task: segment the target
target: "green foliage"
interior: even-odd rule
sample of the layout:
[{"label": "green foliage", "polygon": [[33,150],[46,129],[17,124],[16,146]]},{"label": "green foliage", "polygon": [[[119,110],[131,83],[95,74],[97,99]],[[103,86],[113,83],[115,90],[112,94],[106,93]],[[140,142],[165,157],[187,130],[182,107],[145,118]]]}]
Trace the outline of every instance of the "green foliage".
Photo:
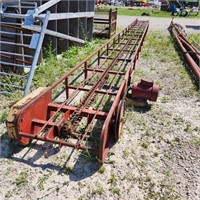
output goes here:
[{"label": "green foliage", "polygon": [[57,78],[62,76],[64,73],[65,69],[65,65],[62,61],[62,60],[57,59],[55,55],[49,49],[48,52],[46,55],[48,55],[48,57],[46,57],[44,62],[39,65],[35,72],[35,73],[32,85],[32,90],[42,86],[48,86],[52,84]]},{"label": "green foliage", "polygon": [[74,67],[98,48],[102,42],[103,41],[97,40],[92,40],[91,42],[87,42],[84,46],[73,46],[68,50],[64,52],[60,58],[56,57],[54,51],[51,47],[51,43],[48,48],[44,49],[44,53],[45,57],[44,61],[38,67],[35,72],[35,73],[32,85],[32,90],[42,86],[48,86],[54,83],[57,79],[61,77],[69,71],[69,69],[73,68]]},{"label": "green foliage", "polygon": [[46,174],[39,178],[39,179],[37,183],[37,187],[40,191],[44,190],[44,185],[48,179],[51,175],[53,173],[49,172],[51,173]]},{"label": "green foliage", "polygon": [[24,171],[22,172],[16,177],[15,182],[17,186],[21,186],[29,182],[28,181],[27,179],[28,177],[28,171]]},{"label": "green foliage", "polygon": [[196,136],[193,138],[193,143],[198,146],[200,146],[200,138]]},{"label": "green foliage", "polygon": [[145,149],[147,149],[149,144],[146,142],[144,142],[140,145]]},{"label": "green foliage", "polygon": [[83,156],[90,160],[96,160],[96,159],[95,155],[92,154],[87,150],[83,151],[81,153],[82,157]]},{"label": "green foliage", "polygon": [[4,112],[0,113],[0,122],[2,122],[6,121],[7,116],[7,112],[6,111],[2,111]]},{"label": "green foliage", "polygon": [[109,183],[113,186],[116,185],[117,181],[117,180],[114,174],[111,174],[111,176],[108,182]]},{"label": "green foliage", "polygon": [[104,174],[106,170],[106,168],[102,165],[98,171],[100,174]]},{"label": "green foliage", "polygon": [[8,200],[11,196],[12,198],[13,192],[14,191],[10,190],[6,193],[5,198],[8,198]]},{"label": "green foliage", "polygon": [[54,58],[55,54],[55,49],[52,48],[52,41],[50,41],[48,46],[44,48],[43,49],[43,57],[47,60]]},{"label": "green foliage", "polygon": [[93,196],[94,195],[99,194],[97,195],[102,195],[104,193],[104,189],[100,187],[101,188],[98,188],[92,191]]},{"label": "green foliage", "polygon": [[163,96],[161,100],[162,103],[168,103],[169,101],[168,97],[164,96]]},{"label": "green foliage", "polygon": [[194,45],[200,50],[200,44],[199,46],[200,42],[200,34],[190,34],[189,37],[190,42]]},{"label": "green foliage", "polygon": [[118,194],[116,195],[120,196],[120,189],[118,188],[111,188],[109,190],[114,194]]},{"label": "green foliage", "polygon": [[67,66],[72,67],[73,67],[95,51],[101,44],[105,42],[106,41],[99,40],[95,39],[97,40],[93,40],[90,42],[86,42],[86,44],[85,45],[80,47],[81,46],[75,46],[71,47],[68,51],[62,53],[64,59]]},{"label": "green foliage", "polygon": [[[147,10],[147,9],[140,8],[134,9],[136,8],[124,7],[118,7],[118,15],[131,16],[141,16],[144,12],[148,14],[152,17],[157,17],[172,18],[171,12],[161,11],[162,10],[151,9],[151,8]],[[96,13],[101,14],[105,14],[105,12],[101,12],[101,10],[97,9],[99,10],[95,10]],[[200,18],[199,14],[198,16],[194,16],[186,17],[190,19],[193,18]],[[103,10],[108,10],[113,7],[110,6],[108,7],[104,7]],[[178,18],[183,18],[183,16],[178,16]]]},{"label": "green foliage", "polygon": [[73,169],[72,168],[68,166],[68,168],[67,166],[64,170],[65,174],[69,174],[73,173]]}]

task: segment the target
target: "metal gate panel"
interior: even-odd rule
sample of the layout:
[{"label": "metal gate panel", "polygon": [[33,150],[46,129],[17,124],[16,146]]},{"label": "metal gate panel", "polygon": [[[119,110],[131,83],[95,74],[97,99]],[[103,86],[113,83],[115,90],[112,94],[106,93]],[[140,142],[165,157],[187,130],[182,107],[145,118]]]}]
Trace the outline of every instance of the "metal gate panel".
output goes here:
[{"label": "metal gate panel", "polygon": [[[25,1],[21,1],[19,0],[9,1],[4,0],[0,2],[0,32],[0,41],[1,45],[0,54],[0,78],[1,76],[0,85],[0,93],[4,93],[6,94],[11,93],[17,89],[23,90],[26,96],[29,92],[35,69],[39,59],[42,48],[42,44],[47,47],[50,46],[56,53],[60,53],[67,49],[71,43],[85,43],[85,39],[91,38],[92,34],[92,25],[94,13],[94,1],[75,1],[71,0],[67,1],[55,0],[43,1],[45,0]],[[84,37],[87,33],[88,37]],[[89,35],[88,30],[91,32]]]}]

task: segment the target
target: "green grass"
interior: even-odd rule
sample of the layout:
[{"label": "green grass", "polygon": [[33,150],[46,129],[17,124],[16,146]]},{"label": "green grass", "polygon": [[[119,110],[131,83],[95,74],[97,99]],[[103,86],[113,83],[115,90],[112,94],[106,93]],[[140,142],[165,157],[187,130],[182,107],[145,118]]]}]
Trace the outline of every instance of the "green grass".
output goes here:
[{"label": "green grass", "polygon": [[103,43],[104,43],[104,40],[92,40],[91,42],[87,42],[84,46],[73,46],[67,51],[63,52],[62,56],[63,57],[59,59],[55,56],[51,47],[45,49],[45,53],[46,57],[44,62],[36,69],[32,85],[32,90],[33,90],[41,86],[48,86],[54,83],[57,79],[61,77],[65,74],[72,68],[74,67],[92,53]]},{"label": "green grass", "polygon": [[[32,86],[32,91],[41,86],[49,86],[61,77],[77,64],[89,55],[104,43],[105,43],[105,40],[92,40],[91,42],[87,42],[85,46],[76,46],[72,47],[67,51],[63,53],[63,59],[58,59],[54,56],[53,51],[50,47],[45,50],[46,56],[45,60],[36,70],[33,81]],[[176,65],[180,65],[180,69],[183,67],[180,64],[181,60],[176,51],[174,47],[172,38],[169,36],[163,36],[162,32],[158,31],[151,32],[153,33],[148,33],[145,39],[145,48],[143,48],[141,53],[141,57],[147,60],[151,60],[154,55],[155,55],[159,58],[161,62],[167,59],[163,60],[163,54],[172,62]],[[2,103],[0,114],[0,122],[4,122],[6,118],[8,112],[10,108],[9,107],[19,100],[23,96],[20,96],[20,92],[17,91],[10,96],[1,96],[0,99]],[[200,34],[191,34],[190,37],[191,38],[199,43],[200,39]],[[144,77],[145,73],[140,70],[136,70],[135,73],[138,77]],[[184,74],[180,75],[184,77]],[[184,67],[182,70],[185,71]],[[151,68],[152,70],[156,68]],[[199,97],[200,100],[200,94]]]},{"label": "green grass", "polygon": [[195,136],[192,141],[192,143],[198,146],[200,146],[200,138],[196,136]]},{"label": "green grass", "polygon": [[106,170],[105,166],[101,166],[99,170],[97,171],[101,174],[104,174]]},{"label": "green grass", "polygon": [[47,173],[49,174],[44,174],[43,176],[39,177],[37,184],[37,188],[41,191],[45,189],[45,186],[44,186],[46,182],[49,178],[51,176],[52,172]]},{"label": "green grass", "polygon": [[118,15],[133,16],[140,16],[144,13],[146,13],[150,15],[148,16],[157,17],[171,17],[171,13],[170,13],[163,11],[156,10],[152,9],[137,9],[127,8],[129,9],[125,8],[118,8]]},{"label": "green grass", "polygon": [[16,177],[15,182],[17,186],[21,186],[27,183],[28,183],[28,171],[24,171],[22,172]]},{"label": "green grass", "polygon": [[65,168],[64,171],[65,174],[72,174],[73,173],[73,169],[72,168],[68,166],[68,167]]},{"label": "green grass", "polygon": [[188,36],[190,42],[197,47],[200,52],[200,34],[190,34],[189,37]]},{"label": "green grass", "polygon": [[109,190],[114,194],[118,194],[116,195],[120,196],[120,189],[118,188],[112,188],[112,186]]},{"label": "green grass", "polygon": [[[133,7],[135,8],[129,7],[118,7],[118,15],[131,16],[141,16],[144,12],[149,14],[152,17],[159,17],[172,18],[172,16],[170,12],[165,11],[161,11],[157,9],[154,8],[144,9],[140,7],[137,8]],[[106,7],[101,8],[104,10],[109,10],[110,8],[114,8],[116,7],[108,6]],[[185,17],[189,19],[194,18],[200,18],[200,15],[196,16]],[[101,10],[98,10],[98,13],[105,14],[104,12],[101,12]],[[176,16],[179,18],[184,18],[181,16]],[[95,12],[97,13],[97,9]]]},{"label": "green grass", "polygon": [[4,122],[6,120],[7,116],[7,112],[5,110],[1,113],[0,114],[0,122]]},{"label": "green grass", "polygon": [[[148,33],[145,39],[145,48],[143,48],[141,53],[141,57],[147,60],[152,60],[155,56],[157,57],[159,62],[164,63],[172,62],[179,65],[181,60],[174,47],[174,45],[172,37],[168,36],[164,36],[161,31],[154,31]],[[155,69],[155,65],[154,68],[152,69]]]},{"label": "green grass", "polygon": [[108,179],[108,183],[112,185],[113,186],[117,184],[117,179],[115,175],[113,174],[111,174],[111,176],[109,180]]},{"label": "green grass", "polygon": [[101,195],[105,192],[103,188],[101,187],[99,188],[98,188],[92,191],[92,194],[95,195]]},{"label": "green grass", "polygon": [[147,149],[149,145],[147,142],[144,142],[140,145],[145,149]]},{"label": "green grass", "polygon": [[168,97],[164,96],[161,98],[161,102],[164,103],[168,103],[169,101]]}]

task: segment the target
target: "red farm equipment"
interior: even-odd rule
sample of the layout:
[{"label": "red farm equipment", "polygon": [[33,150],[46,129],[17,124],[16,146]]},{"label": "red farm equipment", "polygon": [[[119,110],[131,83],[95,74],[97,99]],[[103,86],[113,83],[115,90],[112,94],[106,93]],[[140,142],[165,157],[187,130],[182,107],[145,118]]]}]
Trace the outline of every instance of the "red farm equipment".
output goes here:
[{"label": "red farm equipment", "polygon": [[192,44],[189,40],[185,32],[181,26],[180,24],[175,23],[172,21],[170,25],[169,30],[171,31],[172,35],[177,43],[182,54],[183,54],[186,61],[196,80],[196,81],[198,84],[199,90],[200,88],[200,52],[197,47]]},{"label": "red farm equipment", "polygon": [[[65,146],[92,152],[97,155],[99,162],[104,162],[108,152],[110,142],[112,138],[119,140],[124,119],[125,105],[125,100],[135,66],[149,25],[149,21],[143,21],[135,20],[129,26],[119,33],[62,77],[51,86],[44,88],[40,88],[27,96],[13,106],[7,120],[7,127],[9,136],[17,140],[22,145],[27,145],[33,140],[39,140],[59,145],[60,147]],[[158,87],[147,81],[143,81],[132,88],[133,96],[135,92],[140,94],[139,97],[147,100],[151,100],[155,101],[158,95]],[[148,93],[148,95],[140,95],[143,93]]]}]

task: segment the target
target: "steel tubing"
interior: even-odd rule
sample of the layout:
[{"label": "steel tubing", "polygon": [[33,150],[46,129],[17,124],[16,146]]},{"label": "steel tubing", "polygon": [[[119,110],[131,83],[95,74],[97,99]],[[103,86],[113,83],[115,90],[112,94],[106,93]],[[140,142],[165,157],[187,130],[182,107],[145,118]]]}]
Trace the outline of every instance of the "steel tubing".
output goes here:
[{"label": "steel tubing", "polygon": [[178,26],[181,26],[176,24],[172,22],[171,21],[170,28],[171,32],[175,38],[176,41],[180,49],[183,54],[188,65],[192,71],[198,83],[199,90],[200,88],[200,65],[199,67],[200,61],[200,53],[187,39],[179,29]]}]

